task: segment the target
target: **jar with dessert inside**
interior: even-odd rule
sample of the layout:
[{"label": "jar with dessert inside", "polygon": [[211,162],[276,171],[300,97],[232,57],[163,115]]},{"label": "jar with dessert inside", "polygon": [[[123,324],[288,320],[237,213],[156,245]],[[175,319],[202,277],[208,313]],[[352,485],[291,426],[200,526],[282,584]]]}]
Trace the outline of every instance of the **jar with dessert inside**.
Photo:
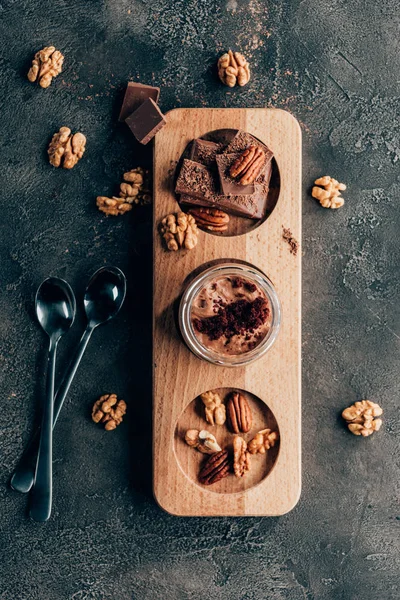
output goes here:
[{"label": "jar with dessert inside", "polygon": [[217,365],[228,366],[241,366],[246,365],[264,356],[274,343],[279,331],[281,320],[281,309],[279,299],[273,285],[266,275],[256,268],[246,264],[230,262],[224,262],[203,271],[190,282],[182,296],[179,309],[179,324],[182,336],[189,349],[198,357]]}]

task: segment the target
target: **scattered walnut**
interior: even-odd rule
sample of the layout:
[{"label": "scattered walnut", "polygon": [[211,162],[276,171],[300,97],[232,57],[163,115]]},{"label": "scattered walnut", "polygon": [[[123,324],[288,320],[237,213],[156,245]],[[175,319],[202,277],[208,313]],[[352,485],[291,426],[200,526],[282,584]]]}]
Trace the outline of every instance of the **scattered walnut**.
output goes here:
[{"label": "scattered walnut", "polygon": [[64,59],[64,57],[54,46],[50,46],[44,48],[36,53],[27,76],[29,81],[34,82],[38,80],[39,85],[43,88],[49,87],[53,77],[55,77],[61,72]]},{"label": "scattered walnut", "polygon": [[112,198],[101,196],[97,196],[96,202],[98,209],[107,215],[112,216],[116,216],[121,215],[132,210],[132,204],[130,204],[123,199],[118,197],[113,196]]},{"label": "scattered walnut", "polygon": [[198,239],[198,229],[194,218],[192,215],[181,212],[167,215],[161,222],[161,234],[166,243],[168,250],[175,251],[181,248],[188,249],[192,249],[196,246]]},{"label": "scattered walnut", "polygon": [[265,429],[260,431],[259,431],[249,443],[248,445],[248,449],[251,454],[257,454],[255,453],[265,454],[267,450],[275,446],[275,445],[278,440],[279,436],[278,432],[274,432],[270,429]]},{"label": "scattered walnut", "polygon": [[152,200],[149,177],[149,171],[139,167],[137,167],[123,174],[123,181],[120,185],[120,191],[119,196],[129,203],[139,204],[143,205],[147,204],[151,204]]},{"label": "scattered walnut", "polygon": [[221,451],[221,448],[218,444],[214,435],[209,432],[205,430],[200,431],[193,429],[191,429],[186,432],[185,436],[185,440],[188,445],[195,448],[201,452],[207,454],[212,454]]},{"label": "scattered walnut", "polygon": [[72,135],[71,130],[67,127],[61,127],[59,131],[53,135],[53,136],[48,149],[49,161],[55,167],[59,167],[61,166],[67,169],[73,168],[82,157],[85,151],[86,138],[83,134],[79,132]]},{"label": "scattered walnut", "polygon": [[247,84],[250,78],[250,72],[249,65],[242,53],[229,51],[221,56],[218,61],[218,74],[221,81],[226,85],[233,88],[236,85],[243,86]]},{"label": "scattered walnut", "polygon": [[382,409],[378,404],[368,400],[362,400],[355,403],[342,412],[342,417],[346,420],[349,430],[355,435],[359,435],[366,437],[379,430],[382,424],[382,419],[375,417],[380,417],[383,413]]},{"label": "scattered walnut", "polygon": [[108,431],[113,430],[121,423],[126,412],[126,404],[124,400],[118,400],[116,394],[107,394],[100,397],[95,403],[92,410],[92,420],[96,423],[105,423],[105,429]]},{"label": "scattered walnut", "polygon": [[234,459],[233,467],[235,476],[240,478],[244,476],[250,469],[250,455],[247,449],[247,443],[243,438],[239,436],[235,436],[233,441]]},{"label": "scattered walnut", "polygon": [[217,425],[221,425],[225,423],[226,419],[226,410],[225,406],[222,402],[221,398],[219,394],[212,391],[208,391],[200,395],[200,397],[205,406],[205,417],[207,422],[212,426]]},{"label": "scattered walnut", "polygon": [[340,192],[346,190],[346,185],[337,181],[329,176],[325,176],[315,180],[315,187],[312,188],[312,196],[317,199],[324,208],[329,208],[336,209],[344,205],[344,200],[340,194]]},{"label": "scattered walnut", "polygon": [[140,167],[137,167],[123,174],[123,181],[120,185],[119,197],[114,196],[110,198],[103,196],[97,196],[96,203],[99,210],[110,216],[117,216],[130,211],[133,204],[139,204],[143,205],[152,203],[150,179],[149,172]]}]

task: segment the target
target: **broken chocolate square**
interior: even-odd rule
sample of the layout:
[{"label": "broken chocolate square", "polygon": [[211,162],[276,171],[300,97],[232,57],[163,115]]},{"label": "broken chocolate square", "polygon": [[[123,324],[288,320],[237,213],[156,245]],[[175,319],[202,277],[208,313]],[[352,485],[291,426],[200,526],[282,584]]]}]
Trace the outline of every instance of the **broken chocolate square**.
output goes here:
[{"label": "broken chocolate square", "polygon": [[166,119],[154,101],[150,98],[146,99],[125,121],[138,141],[144,145],[148,143],[156,134],[160,129],[166,125]]},{"label": "broken chocolate square", "polygon": [[208,167],[215,167],[215,160],[217,153],[221,151],[224,145],[199,138],[194,140],[193,140],[190,157],[193,161],[204,165]]},{"label": "broken chocolate square", "polygon": [[142,84],[137,82],[128,82],[124,97],[123,102],[118,120],[121,122],[126,120],[126,118],[136,110],[143,102],[149,98],[153,99],[153,101],[157,103],[160,95],[160,88]]},{"label": "broken chocolate square", "polygon": [[237,153],[228,154],[224,153],[216,156],[216,160],[219,174],[222,191],[224,195],[229,196],[250,195],[254,193],[255,189],[254,183],[243,185],[231,177],[230,173],[230,169],[234,162],[241,155]]},{"label": "broken chocolate square", "polygon": [[213,197],[217,194],[217,191],[214,179],[210,170],[206,167],[189,159],[184,159],[176,184],[175,191],[179,194],[187,194],[201,200],[212,201]]}]

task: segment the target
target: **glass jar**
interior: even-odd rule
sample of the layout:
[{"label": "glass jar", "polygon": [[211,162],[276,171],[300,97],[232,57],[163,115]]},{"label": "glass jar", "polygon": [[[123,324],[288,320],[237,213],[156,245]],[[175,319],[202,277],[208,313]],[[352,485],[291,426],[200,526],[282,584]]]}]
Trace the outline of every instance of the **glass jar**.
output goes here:
[{"label": "glass jar", "polygon": [[[179,308],[179,324],[182,336],[189,349],[198,357],[217,365],[233,367],[246,365],[262,357],[271,347],[277,338],[281,321],[281,306],[276,292],[271,282],[264,273],[251,265],[227,262],[209,268],[199,274],[189,283],[182,296]],[[196,333],[192,320],[192,314],[194,302],[202,290],[215,279],[225,277],[239,278],[254,284],[265,296],[269,304],[269,328],[264,337],[259,341],[255,347],[239,354],[222,354],[203,344]]]}]

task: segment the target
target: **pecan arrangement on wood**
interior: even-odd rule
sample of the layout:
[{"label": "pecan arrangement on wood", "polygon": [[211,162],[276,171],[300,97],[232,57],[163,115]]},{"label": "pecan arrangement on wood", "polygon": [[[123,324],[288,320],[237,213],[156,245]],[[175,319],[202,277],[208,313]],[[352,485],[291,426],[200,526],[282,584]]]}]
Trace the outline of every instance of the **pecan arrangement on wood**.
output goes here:
[{"label": "pecan arrangement on wood", "polygon": [[231,464],[227,450],[222,450],[222,451],[212,454],[203,465],[199,474],[199,482],[205,485],[210,485],[219,481],[227,476],[231,469]]},{"label": "pecan arrangement on wood", "polygon": [[246,398],[238,392],[232,392],[229,396],[226,407],[229,429],[234,433],[239,433],[241,432],[246,433],[250,430],[252,423],[252,416],[250,407]]},{"label": "pecan arrangement on wood", "polygon": [[194,218],[199,228],[209,231],[222,232],[227,230],[230,218],[228,214],[216,208],[206,208],[201,207],[190,209],[189,212]]},{"label": "pecan arrangement on wood", "polygon": [[239,182],[242,185],[248,185],[254,183],[260,174],[265,162],[266,154],[261,148],[251,144],[244,152],[242,152],[232,165],[230,169],[230,176],[234,179],[240,177]]}]

